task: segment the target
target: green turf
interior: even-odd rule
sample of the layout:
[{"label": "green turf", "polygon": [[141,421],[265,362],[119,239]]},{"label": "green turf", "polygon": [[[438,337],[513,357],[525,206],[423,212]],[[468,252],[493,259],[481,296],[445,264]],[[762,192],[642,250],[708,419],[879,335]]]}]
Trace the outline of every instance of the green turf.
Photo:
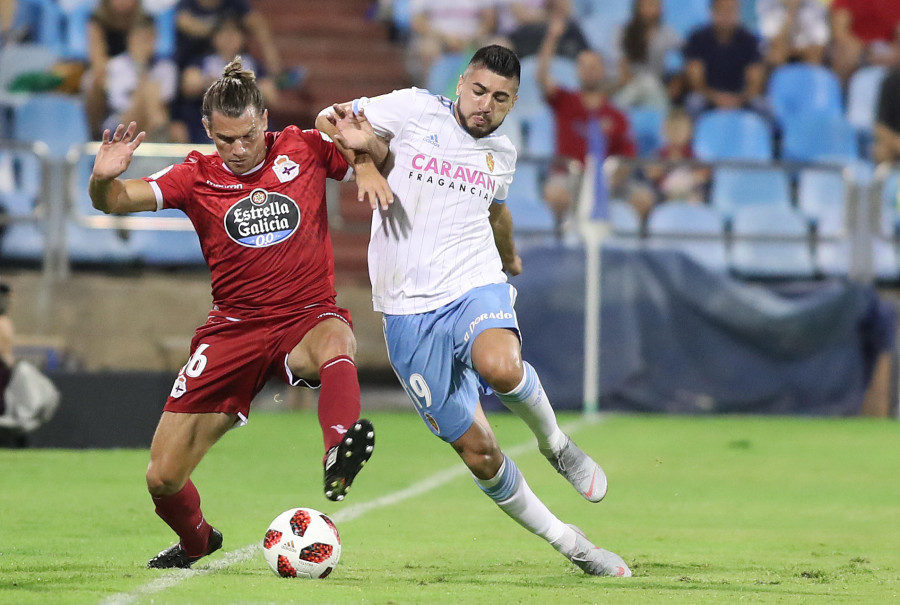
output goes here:
[{"label": "green turf", "polygon": [[[145,570],[146,559],[171,543],[173,535],[154,514],[143,483],[147,451],[0,451],[0,603],[99,603],[118,594],[118,603],[541,603],[900,603],[900,423],[864,419],[704,418],[617,415],[577,430],[572,436],[604,464],[610,479],[610,493],[602,504],[587,504],[531,447],[514,457],[533,488],[562,519],[580,525],[596,542],[621,554],[633,567],[635,578],[589,578],[501,513],[462,473],[432,491],[351,517],[352,507],[396,492],[460,463],[448,446],[431,436],[412,412],[372,414],[378,433],[377,452],[343,504],[327,502],[321,492],[320,434],[314,414],[255,414],[249,426],[228,434],[194,473],[207,518],[225,533],[225,550],[195,567],[204,573]],[[328,580],[285,580],[272,575],[259,551],[235,565],[223,566],[224,558],[261,539],[270,520],[283,510],[306,505],[338,516],[343,542],[342,562]],[[532,441],[526,427],[513,416],[492,416],[501,445],[508,449]],[[157,591],[159,578],[181,579]]]}]

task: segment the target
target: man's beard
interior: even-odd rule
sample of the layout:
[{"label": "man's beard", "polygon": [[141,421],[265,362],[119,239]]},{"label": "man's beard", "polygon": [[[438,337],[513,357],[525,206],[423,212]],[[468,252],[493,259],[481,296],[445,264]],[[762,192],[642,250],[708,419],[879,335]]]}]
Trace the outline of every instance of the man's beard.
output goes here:
[{"label": "man's beard", "polygon": [[502,121],[498,124],[492,127],[489,131],[483,132],[481,131],[473,132],[467,122],[462,115],[459,105],[459,101],[453,106],[457,121],[464,130],[474,138],[482,138],[491,134],[497,130],[502,123]]}]

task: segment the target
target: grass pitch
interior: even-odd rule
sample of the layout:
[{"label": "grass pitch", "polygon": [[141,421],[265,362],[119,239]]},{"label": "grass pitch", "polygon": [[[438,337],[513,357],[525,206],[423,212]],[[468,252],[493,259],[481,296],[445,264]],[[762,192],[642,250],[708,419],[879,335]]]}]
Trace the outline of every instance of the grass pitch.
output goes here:
[{"label": "grass pitch", "polygon": [[[376,452],[344,503],[331,503],[322,496],[320,431],[314,413],[254,414],[248,427],[231,432],[214,448],[194,474],[207,518],[225,534],[225,548],[187,572],[144,569],[148,558],[174,541],[172,532],[156,517],[143,484],[146,450],[84,451],[0,451],[0,603],[395,603],[500,604],[523,603],[892,603],[900,601],[900,423],[879,420],[717,417],[612,416],[590,426],[572,415],[562,417],[576,441],[602,463],[610,479],[610,495],[599,505],[586,502],[541,458],[525,425],[513,416],[496,414],[491,417],[502,446],[513,455],[533,489],[562,520],[578,524],[595,542],[624,556],[636,575],[629,579],[587,577],[541,540],[524,531],[481,494],[449,447],[433,437],[411,411],[371,414],[377,430]],[[271,573],[258,546],[271,518],[294,506],[310,506],[334,516],[344,541],[341,563],[330,577],[320,581],[284,580]]]}]

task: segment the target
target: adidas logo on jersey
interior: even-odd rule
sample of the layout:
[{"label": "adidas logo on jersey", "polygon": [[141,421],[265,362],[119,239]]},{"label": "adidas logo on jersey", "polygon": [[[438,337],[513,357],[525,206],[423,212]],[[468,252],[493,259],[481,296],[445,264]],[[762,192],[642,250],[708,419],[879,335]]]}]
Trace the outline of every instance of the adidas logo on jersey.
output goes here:
[{"label": "adidas logo on jersey", "polygon": [[424,141],[433,145],[437,147],[440,147],[439,141],[437,135],[433,133],[432,133],[424,137]]}]

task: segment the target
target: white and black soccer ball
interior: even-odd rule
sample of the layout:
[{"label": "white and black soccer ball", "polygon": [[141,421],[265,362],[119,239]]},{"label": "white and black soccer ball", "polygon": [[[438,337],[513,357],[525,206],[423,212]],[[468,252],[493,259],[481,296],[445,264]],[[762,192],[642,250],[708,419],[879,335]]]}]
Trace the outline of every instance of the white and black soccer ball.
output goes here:
[{"label": "white and black soccer ball", "polygon": [[341,541],[337,528],[328,516],[312,508],[294,508],[280,514],[271,523],[266,533],[263,543],[264,555],[269,566],[276,574],[285,577],[310,578],[326,578],[339,563],[341,552]]}]

